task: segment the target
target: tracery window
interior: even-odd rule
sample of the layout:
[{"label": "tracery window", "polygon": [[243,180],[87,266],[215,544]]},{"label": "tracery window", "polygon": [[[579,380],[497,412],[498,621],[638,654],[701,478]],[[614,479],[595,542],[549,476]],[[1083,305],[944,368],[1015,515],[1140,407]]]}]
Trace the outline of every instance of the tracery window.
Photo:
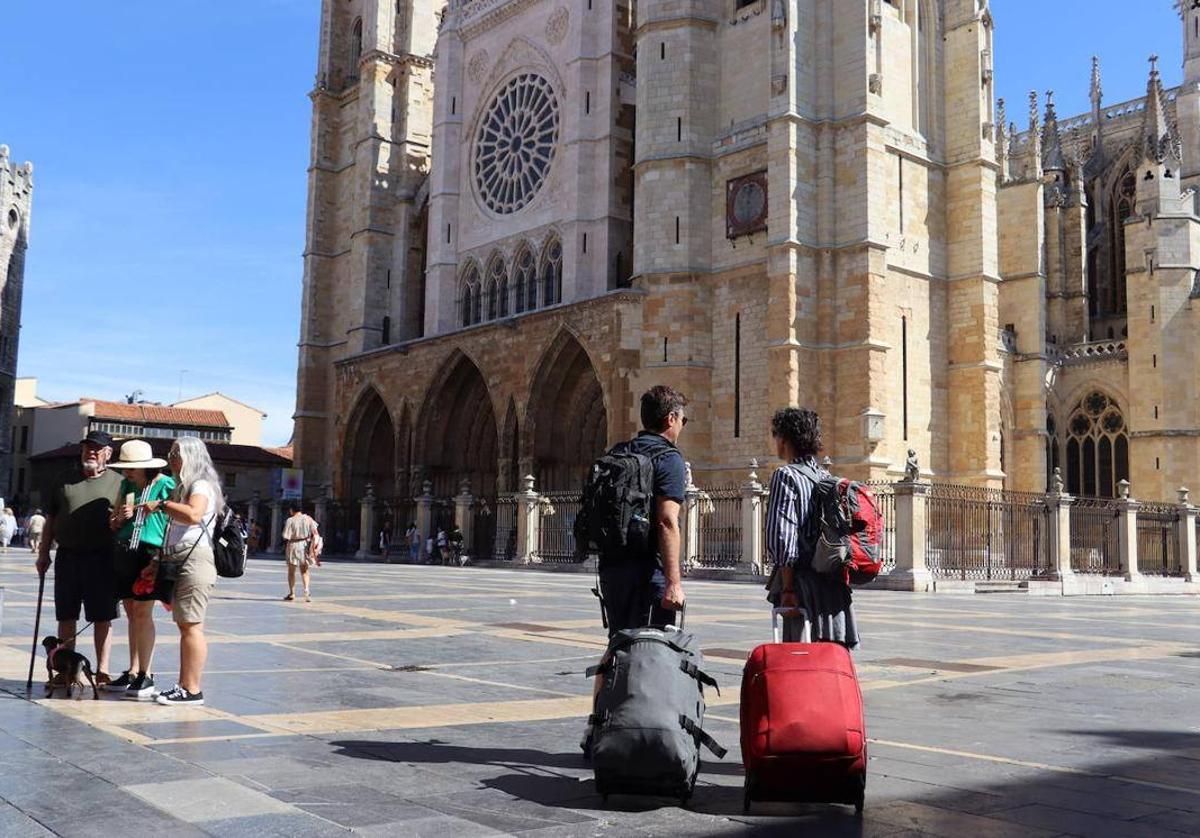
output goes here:
[{"label": "tracery window", "polygon": [[505,282],[506,274],[505,264],[500,256],[496,255],[491,262],[489,272],[486,289],[487,303],[487,320],[494,320],[499,315],[500,307],[500,297],[501,285]]},{"label": "tracery window", "polygon": [[1096,391],[1081,400],[1073,411],[1067,425],[1067,457],[1066,480],[1068,493],[1084,496],[1115,497],[1118,483],[1129,478],[1129,441],[1127,425],[1120,407],[1105,394]]},{"label": "tracery window", "polygon": [[462,290],[460,300],[460,320],[463,327],[474,325],[481,321],[483,294],[480,284],[479,270],[473,265],[465,272],[461,285]]},{"label": "tracery window", "polygon": [[563,256],[561,242],[554,238],[547,247],[545,251],[541,273],[543,305],[548,306],[561,302],[562,292],[562,260]]},{"label": "tracery window", "polygon": [[522,74],[510,80],[491,102],[483,116],[475,143],[473,167],[478,194],[489,209],[500,214],[511,214],[525,207],[539,190],[548,174],[558,140],[559,128],[559,106],[550,82],[537,74]]},{"label": "tracery window", "polygon": [[1100,283],[1093,293],[1090,305],[1091,315],[1100,317],[1123,314],[1127,311],[1126,278],[1125,221],[1133,215],[1136,204],[1136,176],[1128,169],[1115,185],[1112,195],[1110,215],[1110,274],[1106,282]]},{"label": "tracery window", "polygon": [[[537,285],[535,264],[533,254],[529,248],[525,247],[520,252],[515,262],[514,279],[514,290],[515,312],[520,313],[528,309],[536,308]],[[532,289],[533,301],[531,306],[528,302],[529,289]]]}]

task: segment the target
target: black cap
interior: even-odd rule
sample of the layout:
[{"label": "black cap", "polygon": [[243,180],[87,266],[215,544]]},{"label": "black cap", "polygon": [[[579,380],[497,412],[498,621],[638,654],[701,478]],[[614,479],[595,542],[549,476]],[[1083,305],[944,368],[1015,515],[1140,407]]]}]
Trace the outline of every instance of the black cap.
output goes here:
[{"label": "black cap", "polygon": [[108,433],[97,430],[91,430],[80,443],[81,445],[90,444],[97,447],[111,447],[113,444],[113,439]]}]

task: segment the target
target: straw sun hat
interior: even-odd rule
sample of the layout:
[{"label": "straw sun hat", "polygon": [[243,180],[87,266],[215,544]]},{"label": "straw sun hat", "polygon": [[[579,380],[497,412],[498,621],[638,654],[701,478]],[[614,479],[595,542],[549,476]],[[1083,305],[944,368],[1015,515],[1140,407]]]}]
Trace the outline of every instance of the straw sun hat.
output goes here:
[{"label": "straw sun hat", "polygon": [[162,459],[153,457],[153,452],[149,443],[141,440],[130,440],[121,445],[118,459],[109,463],[109,467],[118,469],[125,468],[139,468],[143,469],[167,467],[167,461]]}]

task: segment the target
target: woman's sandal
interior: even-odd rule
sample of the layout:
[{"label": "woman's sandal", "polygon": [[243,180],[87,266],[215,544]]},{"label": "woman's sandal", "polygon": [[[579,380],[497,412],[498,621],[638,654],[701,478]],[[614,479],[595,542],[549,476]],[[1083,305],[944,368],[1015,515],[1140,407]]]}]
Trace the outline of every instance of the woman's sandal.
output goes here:
[{"label": "woman's sandal", "polygon": [[283,598],[283,601],[293,601],[295,600],[295,596],[293,594],[289,594]]}]

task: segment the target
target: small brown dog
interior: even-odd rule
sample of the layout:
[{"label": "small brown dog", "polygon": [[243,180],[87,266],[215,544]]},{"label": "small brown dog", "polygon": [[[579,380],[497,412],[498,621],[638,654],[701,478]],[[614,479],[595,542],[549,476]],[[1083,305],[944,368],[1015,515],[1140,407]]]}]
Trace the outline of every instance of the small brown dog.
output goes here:
[{"label": "small brown dog", "polygon": [[88,683],[92,686],[94,700],[100,699],[91,664],[86,657],[70,648],[64,647],[56,636],[47,636],[42,642],[47,654],[47,669],[49,677],[46,687],[46,697],[52,696],[55,688],[54,677],[56,672],[64,678],[67,698],[70,698],[74,687],[79,683],[81,674],[85,675]]}]

